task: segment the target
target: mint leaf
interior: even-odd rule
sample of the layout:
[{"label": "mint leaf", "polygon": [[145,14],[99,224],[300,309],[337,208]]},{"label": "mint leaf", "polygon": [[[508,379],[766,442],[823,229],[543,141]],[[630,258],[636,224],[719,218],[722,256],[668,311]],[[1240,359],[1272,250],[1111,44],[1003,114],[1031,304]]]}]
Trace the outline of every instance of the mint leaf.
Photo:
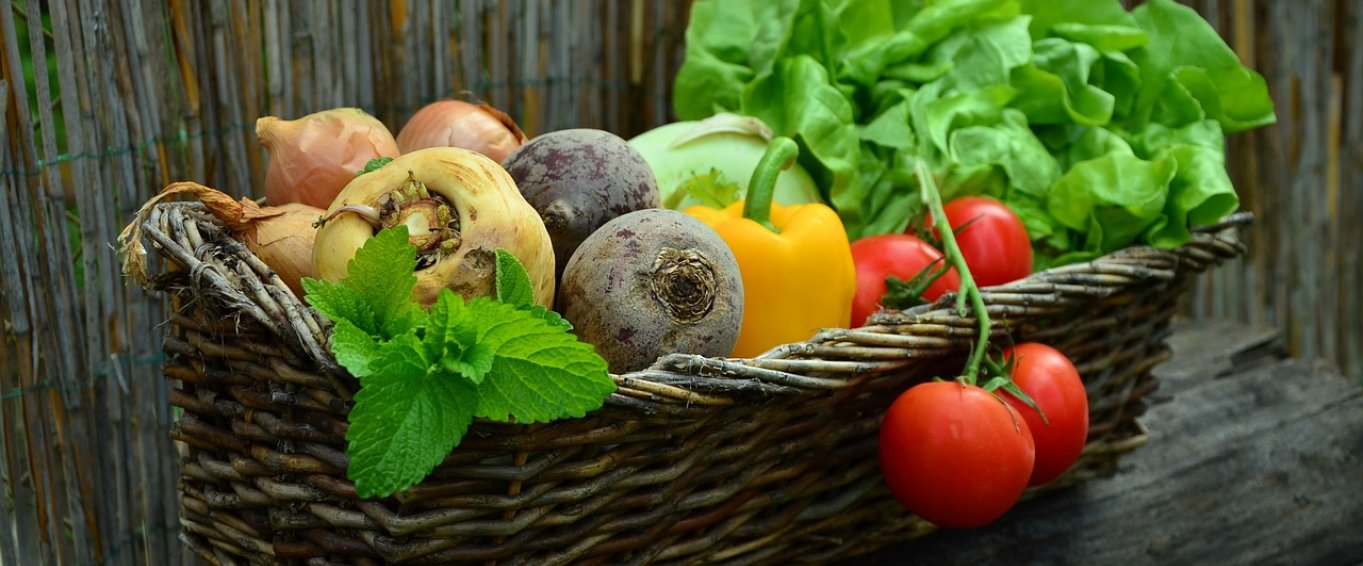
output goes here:
[{"label": "mint leaf", "polygon": [[394,159],[390,157],[377,157],[368,161],[364,167],[356,173],[356,177],[374,171],[383,167]]},{"label": "mint leaf", "polygon": [[378,324],[372,310],[355,290],[345,285],[304,277],[301,282],[306,294],[304,299],[318,311],[333,321],[347,321],[368,334],[378,334]]},{"label": "mint leaf", "polygon": [[572,324],[555,311],[546,308],[538,305],[534,305],[527,309],[531,314],[546,321],[552,326],[568,331],[572,330]]},{"label": "mint leaf", "polygon": [[376,371],[365,379],[355,397],[355,404],[348,417],[350,425],[346,433],[350,462],[347,473],[360,497],[384,496],[406,488],[422,480],[446,457],[467,431],[477,404],[475,387],[465,380],[429,370],[431,365],[416,334],[413,330],[384,344],[369,366]]},{"label": "mint leaf", "polygon": [[380,231],[362,246],[348,264],[347,273],[341,284],[354,290],[373,311],[379,334],[386,338],[397,336],[416,326],[424,314],[419,305],[412,301],[412,292],[417,279],[413,274],[416,266],[415,247],[409,243],[407,227],[403,224]]},{"label": "mint leaf", "polygon": [[490,345],[478,342],[477,322],[473,320],[471,311],[466,307],[464,298],[447,289],[442,289],[430,312],[424,340],[427,355],[445,370],[463,377],[476,384],[481,383],[492,366],[494,350]]},{"label": "mint leaf", "polygon": [[525,309],[537,317],[545,320],[554,326],[571,331],[572,325],[556,312],[534,303],[532,286],[527,272],[516,257],[502,249],[497,249],[496,288],[498,301]]},{"label": "mint leaf", "polygon": [[342,319],[337,321],[333,328],[332,341],[332,350],[337,362],[357,378],[364,378],[371,374],[370,363],[379,354],[379,345],[369,333],[347,320]]},{"label": "mint leaf", "polygon": [[462,349],[471,346],[478,340],[477,329],[469,311],[466,307],[464,298],[447,289],[441,289],[427,319],[423,342],[429,359],[438,361],[452,352],[457,356]]},{"label": "mint leaf", "polygon": [[495,352],[489,345],[479,343],[464,349],[456,355],[444,357],[440,361],[441,367],[447,371],[461,376],[475,384],[481,384],[494,366]]},{"label": "mint leaf", "polygon": [[508,251],[498,248],[496,252],[496,275],[495,286],[498,301],[516,306],[529,305],[534,304],[533,288],[527,272],[518,259]]},{"label": "mint leaf", "polygon": [[499,421],[520,423],[545,422],[561,418],[584,416],[587,412],[600,407],[606,396],[616,389],[608,373],[606,363],[589,344],[580,342],[561,327],[526,310],[516,310],[505,304],[479,298],[467,304],[474,320],[480,321],[479,343],[495,348],[496,355],[490,373],[478,389],[478,406],[474,415]]}]

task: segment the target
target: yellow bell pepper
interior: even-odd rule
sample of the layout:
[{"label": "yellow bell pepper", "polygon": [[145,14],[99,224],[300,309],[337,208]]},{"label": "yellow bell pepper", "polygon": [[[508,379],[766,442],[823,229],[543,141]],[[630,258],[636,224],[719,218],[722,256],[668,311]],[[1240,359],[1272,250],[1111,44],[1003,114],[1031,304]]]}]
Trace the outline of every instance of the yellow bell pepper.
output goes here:
[{"label": "yellow bell pepper", "polygon": [[799,148],[792,139],[781,137],[773,140],[754,172],[747,191],[747,197],[721,210],[703,206],[694,206],[683,211],[715,229],[730,247],[738,263],[744,288],[744,310],[740,332],[732,357],[753,357],[782,344],[804,341],[823,328],[846,328],[850,323],[852,301],[856,288],[855,270],[845,229],[835,210],[819,203],[788,206],[774,205],[772,199],[776,180],[782,170],[794,162]]}]

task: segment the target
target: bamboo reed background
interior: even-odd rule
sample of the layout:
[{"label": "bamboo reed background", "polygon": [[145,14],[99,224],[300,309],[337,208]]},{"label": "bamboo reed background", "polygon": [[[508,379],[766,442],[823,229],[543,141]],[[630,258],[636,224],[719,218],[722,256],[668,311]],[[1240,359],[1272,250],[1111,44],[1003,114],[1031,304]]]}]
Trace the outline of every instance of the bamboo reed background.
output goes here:
[{"label": "bamboo reed background", "polygon": [[[159,299],[124,284],[110,243],[138,206],[168,182],[189,178],[237,195],[260,196],[266,158],[253,136],[254,118],[269,114],[290,118],[333,106],[360,106],[396,128],[423,103],[450,96],[475,96],[507,111],[531,134],[569,127],[598,127],[629,136],[669,120],[670,82],[680,62],[688,2],[656,0],[366,1],[13,0],[0,14],[0,181],[0,493],[0,564],[171,564],[190,560],[176,539],[175,450],[166,433],[171,419],[165,380],[160,377],[160,324],[168,317]],[[1363,310],[1359,298],[1363,205],[1363,8],[1357,0],[1198,0],[1193,3],[1247,62],[1265,75],[1278,106],[1279,124],[1234,138],[1228,150],[1244,209],[1256,212],[1257,223],[1244,235],[1252,254],[1206,276],[1189,307],[1189,314],[1269,324],[1284,330],[1296,355],[1331,359],[1353,376],[1363,376]]]}]

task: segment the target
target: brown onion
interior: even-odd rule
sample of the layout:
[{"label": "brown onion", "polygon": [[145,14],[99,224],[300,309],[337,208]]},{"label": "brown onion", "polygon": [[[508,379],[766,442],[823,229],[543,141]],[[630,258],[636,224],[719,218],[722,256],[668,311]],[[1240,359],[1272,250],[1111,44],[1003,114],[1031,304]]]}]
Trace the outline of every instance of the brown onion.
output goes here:
[{"label": "brown onion", "polygon": [[300,203],[287,203],[278,207],[270,207],[259,209],[263,211],[283,211],[280,215],[258,220],[249,224],[238,236],[252,252],[273,269],[285,284],[299,297],[305,296],[300,279],[313,276],[311,256],[317,230],[314,225],[325,211],[321,209]]},{"label": "brown onion", "polygon": [[261,117],[256,124],[256,135],[269,153],[270,161],[265,181],[267,203],[277,206],[291,201],[325,209],[340,191],[372,159],[380,157],[395,157],[399,155],[398,146],[391,133],[379,120],[357,108],[337,108],[307,115],[294,120],[285,120],[272,116]]},{"label": "brown onion", "polygon": [[245,197],[238,201],[226,194],[194,182],[177,182],[167,186],[140,209],[136,220],[127,227],[119,238],[123,242],[124,270],[127,275],[145,276],[145,251],[141,246],[140,225],[157,202],[174,195],[189,194],[204,204],[206,210],[223,223],[232,235],[263,261],[296,296],[302,297],[301,277],[312,277],[312,249],[317,230],[313,226],[324,212],[320,209],[299,203],[290,203],[276,207],[262,207]]},{"label": "brown onion", "polygon": [[525,135],[508,115],[486,104],[475,104],[453,99],[444,99],[424,106],[411,117],[399,132],[397,138],[397,147],[404,154],[420,149],[434,147],[458,147],[478,152],[500,163],[508,155],[526,141]]}]

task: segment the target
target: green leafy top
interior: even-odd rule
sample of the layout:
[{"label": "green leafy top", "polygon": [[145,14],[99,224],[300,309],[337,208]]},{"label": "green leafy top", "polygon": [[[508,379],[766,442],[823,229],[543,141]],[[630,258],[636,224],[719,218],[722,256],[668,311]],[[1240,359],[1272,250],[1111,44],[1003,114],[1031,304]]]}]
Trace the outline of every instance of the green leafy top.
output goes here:
[{"label": "green leafy top", "polygon": [[482,296],[469,301],[444,289],[428,312],[412,301],[416,249],[408,243],[405,225],[383,230],[365,243],[348,265],[348,276],[337,283],[304,279],[307,301],[334,322],[331,348],[338,362],[360,381],[346,434],[349,465],[347,472],[361,497],[384,497],[419,482],[458,445],[475,417],[501,422],[532,423],[582,416],[598,407],[615,388],[602,358],[567,332],[569,325],[555,313],[532,303],[533,295],[527,274],[515,257],[501,249],[497,254],[497,300]]},{"label": "green leafy top", "polygon": [[891,0],[697,0],[686,34],[686,58],[676,77],[674,103],[679,119],[694,121],[722,110],[756,116],[771,126],[774,135],[791,137],[800,144],[800,161],[839,212],[851,238],[902,231],[922,210],[914,167],[926,161],[945,199],[983,193],[1003,200],[1021,216],[1035,244],[1039,267],[1093,257],[1137,242],[1172,248],[1188,240],[1190,226],[1215,222],[1239,205],[1224,165],[1224,135],[1273,122],[1274,111],[1264,78],[1245,67],[1198,13],[1171,0],[1150,0],[1129,12],[1116,0],[946,0],[902,2]]},{"label": "green leafy top", "polygon": [[669,197],[665,207],[674,209],[682,200],[688,196],[695,198],[701,205],[718,209],[725,208],[741,199],[739,185],[728,179],[722,172],[713,167],[705,173],[695,174],[682,183]]}]

